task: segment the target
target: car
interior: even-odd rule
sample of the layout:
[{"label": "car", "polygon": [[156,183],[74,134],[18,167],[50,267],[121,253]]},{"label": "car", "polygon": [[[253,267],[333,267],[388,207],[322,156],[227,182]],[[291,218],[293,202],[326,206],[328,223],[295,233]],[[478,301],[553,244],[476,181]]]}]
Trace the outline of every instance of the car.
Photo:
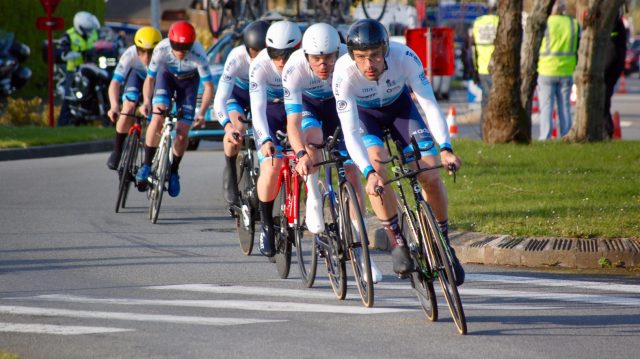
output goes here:
[{"label": "car", "polygon": [[625,66],[624,71],[626,75],[640,71],[640,38],[636,38],[628,47],[626,53],[625,62]]}]

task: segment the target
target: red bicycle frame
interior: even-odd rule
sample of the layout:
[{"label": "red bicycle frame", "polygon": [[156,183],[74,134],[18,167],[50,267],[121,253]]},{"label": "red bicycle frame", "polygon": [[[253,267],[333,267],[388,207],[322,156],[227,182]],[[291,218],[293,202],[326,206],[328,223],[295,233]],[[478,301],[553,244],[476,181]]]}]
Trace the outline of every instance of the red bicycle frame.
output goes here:
[{"label": "red bicycle frame", "polygon": [[293,167],[297,161],[295,154],[291,151],[284,152],[283,164],[280,169],[278,177],[278,189],[280,189],[284,184],[286,197],[285,200],[285,207],[283,211],[287,218],[288,226],[292,227],[299,224],[298,212],[299,202],[300,177]]}]

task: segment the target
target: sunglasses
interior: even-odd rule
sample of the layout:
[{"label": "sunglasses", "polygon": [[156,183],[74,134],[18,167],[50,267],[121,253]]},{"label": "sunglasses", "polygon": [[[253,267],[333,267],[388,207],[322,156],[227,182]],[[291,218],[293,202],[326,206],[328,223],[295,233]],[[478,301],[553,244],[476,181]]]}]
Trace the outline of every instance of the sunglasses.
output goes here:
[{"label": "sunglasses", "polygon": [[192,48],[193,44],[194,43],[179,43],[171,41],[170,40],[171,48],[176,51],[186,52],[190,50]]},{"label": "sunglasses", "polygon": [[282,59],[287,60],[296,49],[295,48],[281,49],[277,49],[269,47],[267,47],[267,51],[269,56],[272,60],[278,60]]}]

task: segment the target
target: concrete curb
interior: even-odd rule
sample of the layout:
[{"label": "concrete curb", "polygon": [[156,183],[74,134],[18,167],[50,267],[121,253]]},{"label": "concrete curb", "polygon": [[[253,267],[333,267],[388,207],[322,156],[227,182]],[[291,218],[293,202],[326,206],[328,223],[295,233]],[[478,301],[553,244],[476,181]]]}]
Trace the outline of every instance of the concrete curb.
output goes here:
[{"label": "concrete curb", "polygon": [[103,141],[96,141],[66,144],[41,146],[37,146],[26,148],[18,148],[0,149],[0,161],[18,160],[40,158],[66,156],[110,151],[113,147],[113,140],[105,140]]}]

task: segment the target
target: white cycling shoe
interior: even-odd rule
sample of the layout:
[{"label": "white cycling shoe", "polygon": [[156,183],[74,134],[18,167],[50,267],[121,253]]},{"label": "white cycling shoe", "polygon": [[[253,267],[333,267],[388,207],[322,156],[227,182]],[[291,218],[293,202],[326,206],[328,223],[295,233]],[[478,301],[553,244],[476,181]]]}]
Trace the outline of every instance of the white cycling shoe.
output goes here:
[{"label": "white cycling shoe", "polygon": [[311,233],[318,234],[324,232],[325,227],[323,215],[322,202],[311,196],[308,196],[306,202],[306,225],[308,229]]}]

